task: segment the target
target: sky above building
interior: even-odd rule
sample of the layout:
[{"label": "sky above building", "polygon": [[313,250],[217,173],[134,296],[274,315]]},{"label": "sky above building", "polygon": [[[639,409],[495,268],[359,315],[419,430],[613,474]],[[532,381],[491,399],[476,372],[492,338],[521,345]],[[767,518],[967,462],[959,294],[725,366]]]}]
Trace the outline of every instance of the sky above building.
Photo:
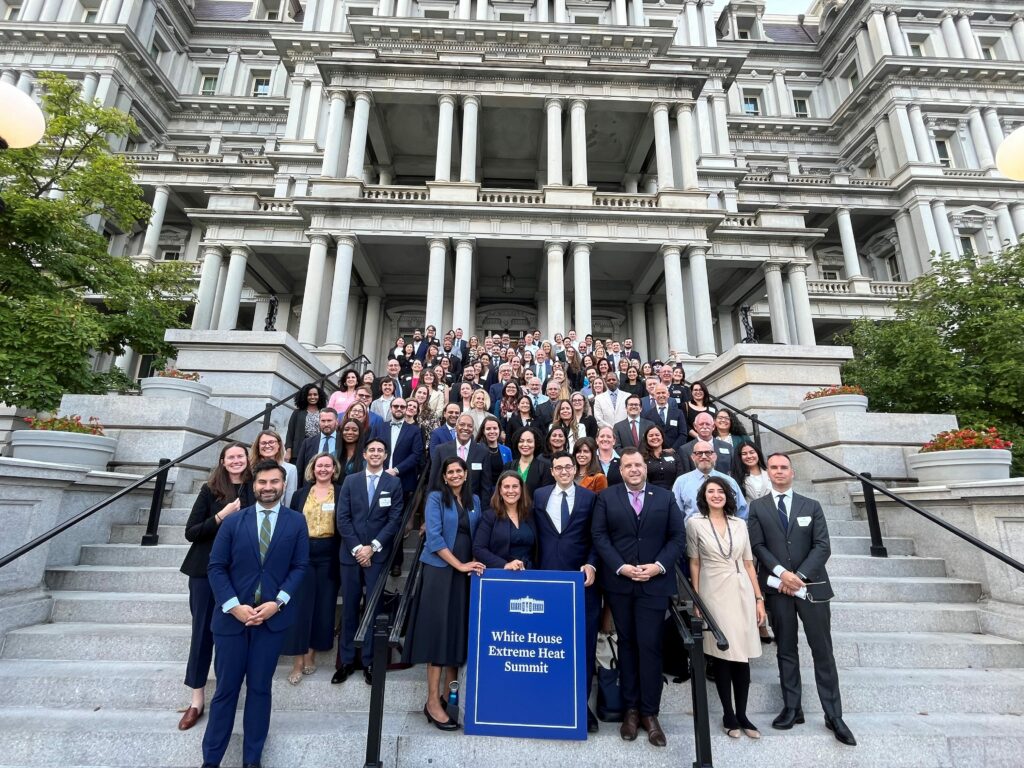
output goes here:
[{"label": "sky above building", "polygon": [[806,12],[811,4],[811,0],[765,0],[766,13],[773,14],[778,14],[797,15]]}]

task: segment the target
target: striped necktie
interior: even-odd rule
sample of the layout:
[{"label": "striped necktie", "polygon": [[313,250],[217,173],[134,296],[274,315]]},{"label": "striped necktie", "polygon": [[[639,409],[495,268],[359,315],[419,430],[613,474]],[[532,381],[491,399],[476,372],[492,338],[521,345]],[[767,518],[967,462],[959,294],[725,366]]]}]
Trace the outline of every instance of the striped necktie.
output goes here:
[{"label": "striped necktie", "polygon": [[[271,532],[270,515],[273,510],[260,510],[263,517],[260,528],[259,541],[260,563],[264,562],[271,540]],[[261,582],[258,582],[255,591],[254,602],[257,606],[261,604]]]}]

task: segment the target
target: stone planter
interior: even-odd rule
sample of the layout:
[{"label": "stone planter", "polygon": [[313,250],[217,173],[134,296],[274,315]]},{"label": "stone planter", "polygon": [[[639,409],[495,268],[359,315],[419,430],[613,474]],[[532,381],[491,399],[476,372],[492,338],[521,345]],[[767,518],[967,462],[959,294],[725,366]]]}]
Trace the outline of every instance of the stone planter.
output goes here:
[{"label": "stone planter", "polygon": [[802,401],[799,406],[801,412],[805,419],[809,419],[825,415],[840,413],[866,413],[868,405],[868,400],[866,396],[853,394],[840,394],[816,398]]},{"label": "stone planter", "polygon": [[106,470],[108,463],[112,460],[117,442],[115,438],[97,435],[41,430],[19,430],[11,435],[12,458],[66,465],[83,466],[91,469]]},{"label": "stone planter", "polygon": [[912,454],[907,457],[907,464],[910,475],[916,477],[922,486],[940,485],[945,486],[952,484],[977,481],[1008,479],[1010,475],[1011,461],[1011,454],[1010,450],[990,449],[960,449]]},{"label": "stone planter", "polygon": [[154,397],[188,399],[195,399],[205,402],[212,396],[212,388],[199,382],[183,379],[168,377],[155,376],[141,379],[140,386],[143,397]]}]

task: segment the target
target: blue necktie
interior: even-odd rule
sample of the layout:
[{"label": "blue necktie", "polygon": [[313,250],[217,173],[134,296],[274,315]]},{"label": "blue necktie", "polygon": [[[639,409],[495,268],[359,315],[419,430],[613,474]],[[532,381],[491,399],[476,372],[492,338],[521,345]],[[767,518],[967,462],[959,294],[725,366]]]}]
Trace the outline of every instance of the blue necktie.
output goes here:
[{"label": "blue necktie", "polygon": [[368,504],[372,507],[373,500],[377,486],[378,478],[376,475],[369,475],[368,494]]},{"label": "blue necktie", "polygon": [[777,507],[780,523],[784,532],[788,532],[788,514],[785,503],[785,496],[781,494],[778,498],[778,503]]},{"label": "blue necktie", "polygon": [[570,512],[567,497],[567,491],[562,491],[561,509],[560,532],[564,533],[569,524],[570,518]]}]

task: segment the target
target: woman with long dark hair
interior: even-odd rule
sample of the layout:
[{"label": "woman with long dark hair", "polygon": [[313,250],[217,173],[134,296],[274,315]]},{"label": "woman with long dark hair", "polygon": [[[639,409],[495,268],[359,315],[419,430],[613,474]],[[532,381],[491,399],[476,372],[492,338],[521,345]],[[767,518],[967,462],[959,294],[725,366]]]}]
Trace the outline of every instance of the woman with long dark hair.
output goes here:
[{"label": "woman with long dark hair", "polygon": [[694,428],[694,420],[699,413],[708,413],[713,417],[716,411],[712,403],[711,397],[706,385],[703,381],[696,381],[690,386],[690,400],[684,404],[684,409],[688,432],[691,438],[699,437]]},{"label": "woman with long dark hair", "polygon": [[582,487],[595,493],[599,493],[608,487],[608,481],[602,470],[601,465],[597,458],[597,445],[593,438],[585,437],[577,441],[573,450],[573,457],[577,467],[575,482]]},{"label": "woman with long dark hair", "polygon": [[517,402],[517,411],[506,421],[505,430],[507,436],[513,436],[523,429],[533,427],[536,422],[536,414],[530,395],[521,394]]},{"label": "woman with long dark hair", "polygon": [[645,460],[647,467],[647,482],[671,492],[674,483],[681,471],[681,465],[672,449],[666,446],[664,429],[659,425],[655,424],[648,429],[641,440],[640,451]]},{"label": "woman with long dark hair", "polygon": [[302,443],[306,438],[320,434],[319,427],[319,412],[321,408],[326,406],[327,399],[323,389],[316,383],[310,383],[303,386],[296,395],[294,402],[295,409],[290,417],[286,433],[284,459],[292,463],[298,455]]},{"label": "woman with long dark hair", "polygon": [[279,434],[273,430],[264,430],[259,433],[249,449],[249,464],[252,468],[262,460],[272,460],[278,463],[285,471],[285,489],[282,500],[290,500],[293,494],[299,486],[297,469],[293,464],[284,460],[284,450],[282,441]]},{"label": "woman with long dark hair", "polygon": [[337,449],[337,455],[340,466],[340,474],[337,482],[341,483],[345,477],[360,471],[364,468],[365,462],[363,456],[363,450],[367,437],[367,433],[361,423],[353,418],[346,418],[341,424],[338,430],[340,437],[340,443]]},{"label": "woman with long dark hair", "polygon": [[356,391],[361,382],[358,372],[354,369],[347,369],[339,375],[339,389],[331,395],[327,405],[335,409],[340,419],[345,415],[347,410],[356,400]]},{"label": "woman with long dark hair", "polygon": [[483,511],[481,520],[474,537],[474,558],[488,567],[509,570],[526,570],[532,566],[532,557],[536,539],[536,531],[531,515],[531,498],[522,479],[515,471],[505,471],[499,475],[489,507]]},{"label": "woman with long dark hair", "polygon": [[518,431],[513,437],[509,445],[513,454],[513,459],[505,465],[504,469],[517,472],[524,482],[531,496],[535,493],[538,487],[553,484],[554,481],[550,471],[550,462],[543,456],[538,454],[543,442],[539,432],[531,427],[527,427]]},{"label": "woman with long dark hair", "polygon": [[189,604],[192,620],[191,639],[184,683],[191,691],[191,702],[179,721],[179,730],[191,729],[205,712],[205,691],[214,649],[213,636],[210,627],[213,613],[218,607],[207,577],[207,569],[212,546],[220,525],[225,518],[243,508],[255,504],[247,447],[238,441],[227,445],[220,452],[217,464],[201,488],[185,525],[185,538],[191,545],[179,570],[188,576]]},{"label": "woman with long dark hair", "polygon": [[501,443],[502,428],[498,418],[492,414],[488,414],[483,420],[475,438],[477,442],[486,447],[489,455],[489,477],[496,477],[501,474],[506,463],[512,460],[512,452],[509,447]]},{"label": "woman with long dark hair", "polygon": [[440,470],[442,490],[429,492],[424,510],[425,539],[420,561],[423,565],[422,583],[410,613],[410,640],[407,636],[405,660],[412,664],[427,663],[427,698],[423,710],[427,720],[441,730],[454,731],[459,725],[450,719],[442,704],[442,691],[447,692],[449,685],[457,679],[459,667],[465,662],[468,653],[469,575],[483,573],[486,566],[472,557],[473,538],[481,516],[480,500],[472,494],[468,465],[460,457],[452,456],[443,461]]}]

